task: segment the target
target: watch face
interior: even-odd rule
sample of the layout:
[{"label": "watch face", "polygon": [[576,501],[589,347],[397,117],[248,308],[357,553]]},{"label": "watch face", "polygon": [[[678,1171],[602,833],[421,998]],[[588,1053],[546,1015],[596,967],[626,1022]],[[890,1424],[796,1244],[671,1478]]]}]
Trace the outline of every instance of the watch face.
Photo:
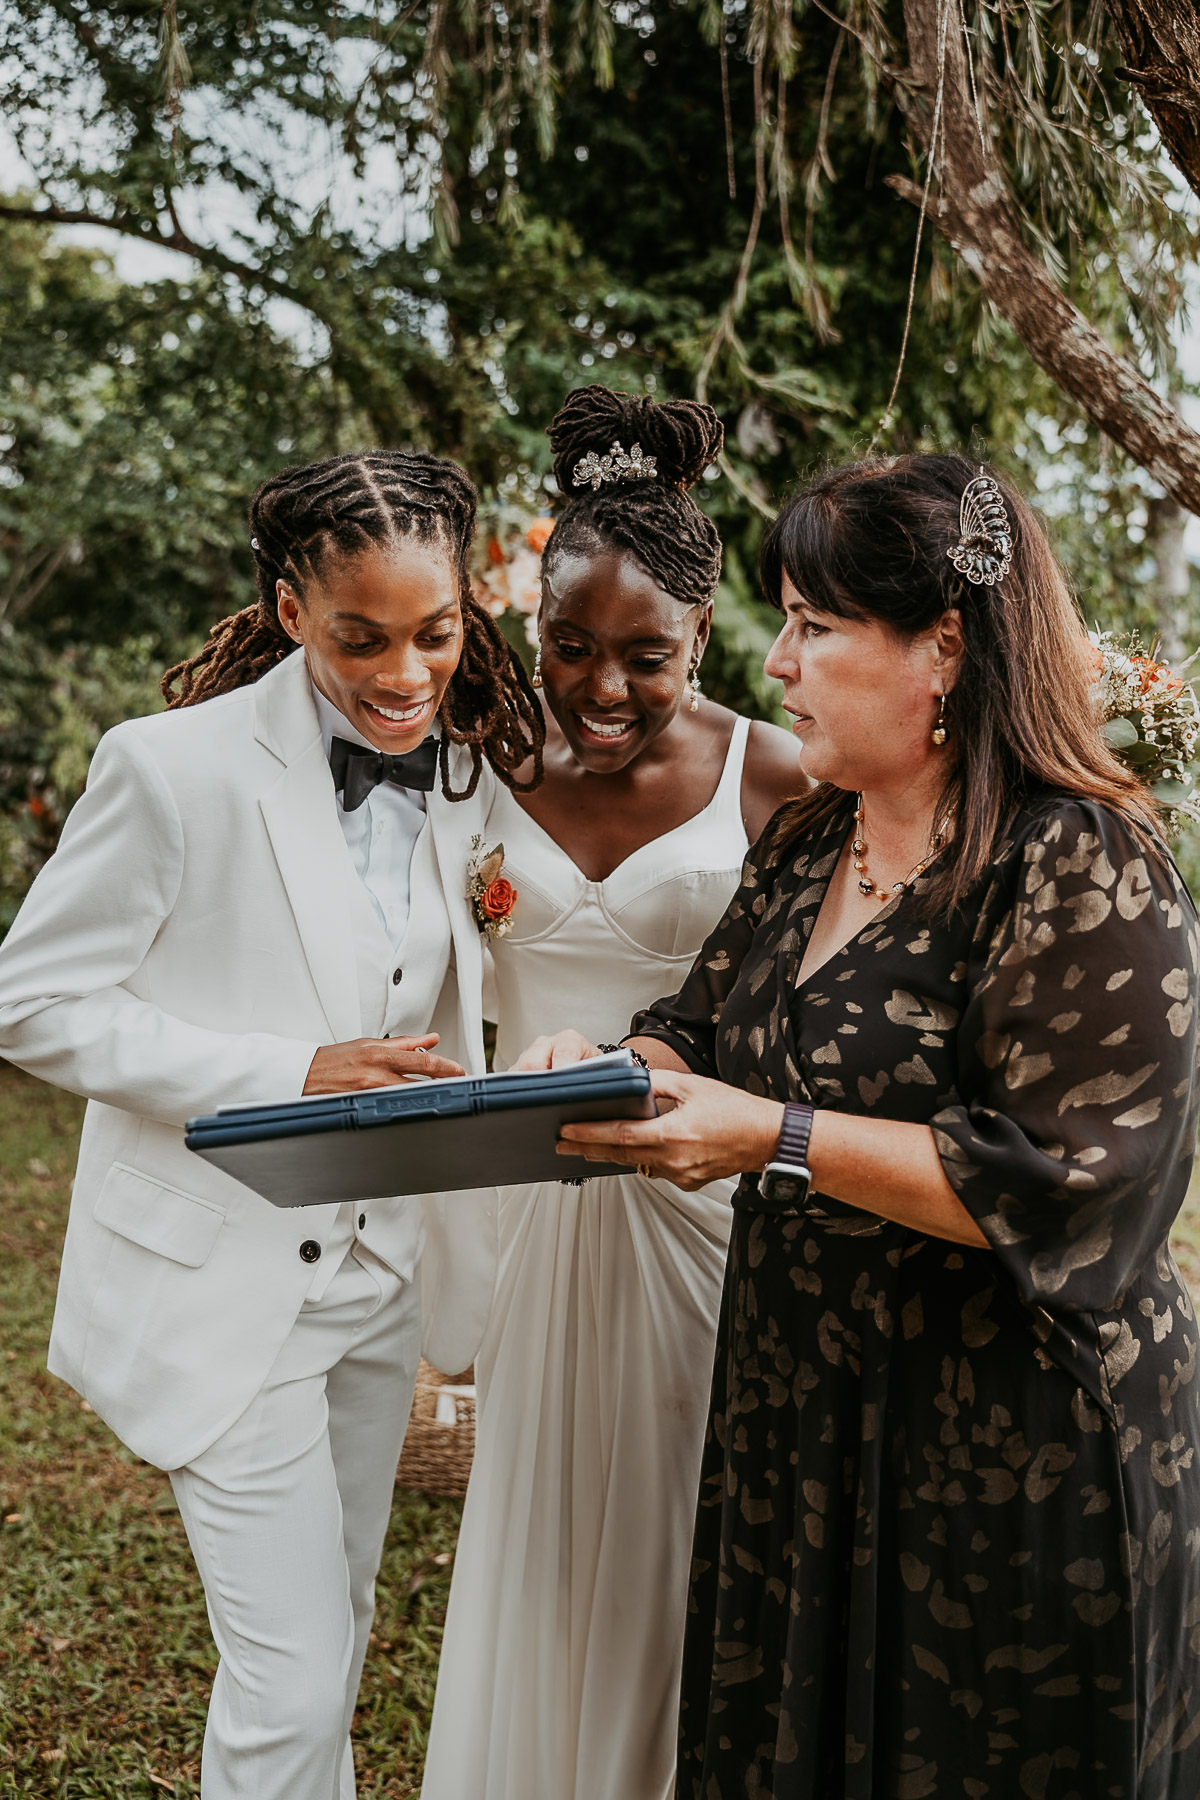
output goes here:
[{"label": "watch face", "polygon": [[808,1169],[792,1169],[776,1165],[769,1165],[760,1178],[759,1187],[761,1196],[774,1207],[799,1207],[803,1205],[809,1192],[811,1177]]}]

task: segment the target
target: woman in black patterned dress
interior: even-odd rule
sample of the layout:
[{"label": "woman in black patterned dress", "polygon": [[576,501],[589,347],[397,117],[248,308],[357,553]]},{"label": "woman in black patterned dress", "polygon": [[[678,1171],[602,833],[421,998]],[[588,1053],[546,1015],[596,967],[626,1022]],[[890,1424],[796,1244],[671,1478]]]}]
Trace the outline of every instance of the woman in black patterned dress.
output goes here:
[{"label": "woman in black patterned dress", "polygon": [[[1200,1477],[1195,1314],[1165,1240],[1187,1189],[1195,1139],[1197,917],[1136,786],[1100,743],[1082,628],[1033,514],[1005,487],[1006,510],[954,564],[961,496],[977,470],[957,457],[912,457],[835,471],[786,506],[764,549],[765,587],[787,616],[771,658],[818,790],[782,813],[747,859],[741,888],[680,991],[634,1023],[661,1100],[676,1107],[651,1124],[569,1127],[592,1156],[634,1158],[685,1188],[741,1170],[696,1534],[681,1713],[679,1800],[1195,1800],[1200,1791]],[[810,1196],[768,1204],[757,1174],[787,1149],[811,1106]]]}]

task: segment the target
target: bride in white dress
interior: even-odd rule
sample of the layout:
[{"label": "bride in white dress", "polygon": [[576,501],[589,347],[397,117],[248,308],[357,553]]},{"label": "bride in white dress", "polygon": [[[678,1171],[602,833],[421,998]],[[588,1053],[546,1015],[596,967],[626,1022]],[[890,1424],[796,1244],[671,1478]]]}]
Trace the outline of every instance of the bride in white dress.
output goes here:
[{"label": "bride in white dress", "polygon": [[[422,1800],[667,1800],[674,1787],[677,1696],[695,1500],[730,1219],[731,1181],[691,1194],[635,1174],[503,1190],[500,1208],[501,1260],[495,1303],[476,1371],[479,1401],[476,1453],[459,1537]],[[573,394],[550,428],[560,490],[579,494],[579,474],[620,446],[636,472],[591,486],[565,510],[544,557],[539,669],[549,716],[545,783],[521,802],[498,790],[485,841],[504,844],[504,873],[518,891],[510,933],[493,944],[498,1012],[497,1067],[509,1066],[535,1038],[574,1026],[594,1043],[621,1039],[635,1011],[678,987],[736,887],[744,854],[777,805],[803,785],[793,740],[772,726],[738,719],[689,687],[707,639],[721,550],[714,528],[685,493],[721,447],[717,416],[696,403],[655,404],[592,387]],[[638,471],[632,445],[654,460],[653,476]]]}]

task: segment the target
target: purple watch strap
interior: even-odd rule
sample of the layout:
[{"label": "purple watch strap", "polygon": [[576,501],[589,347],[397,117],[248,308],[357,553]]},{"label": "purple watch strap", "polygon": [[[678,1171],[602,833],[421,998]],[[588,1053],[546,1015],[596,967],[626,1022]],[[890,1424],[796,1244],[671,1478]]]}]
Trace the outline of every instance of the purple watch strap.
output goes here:
[{"label": "purple watch strap", "polygon": [[810,1104],[790,1102],[785,1104],[784,1116],[779,1135],[771,1161],[792,1167],[806,1168],[814,1110]]}]

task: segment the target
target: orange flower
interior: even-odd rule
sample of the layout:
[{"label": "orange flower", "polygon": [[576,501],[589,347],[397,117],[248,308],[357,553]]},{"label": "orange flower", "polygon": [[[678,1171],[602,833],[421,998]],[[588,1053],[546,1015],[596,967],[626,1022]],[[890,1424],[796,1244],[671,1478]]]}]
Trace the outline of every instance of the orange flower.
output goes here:
[{"label": "orange flower", "polygon": [[489,561],[494,564],[502,564],[505,559],[503,548],[497,536],[493,536],[488,539],[487,550],[487,556]]},{"label": "orange flower", "polygon": [[525,533],[527,544],[538,554],[542,553],[554,529],[554,520],[546,515],[532,520]]},{"label": "orange flower", "polygon": [[512,912],[518,896],[515,887],[505,878],[501,876],[489,883],[481,896],[480,903],[481,908],[488,918],[495,920],[505,920]]}]

